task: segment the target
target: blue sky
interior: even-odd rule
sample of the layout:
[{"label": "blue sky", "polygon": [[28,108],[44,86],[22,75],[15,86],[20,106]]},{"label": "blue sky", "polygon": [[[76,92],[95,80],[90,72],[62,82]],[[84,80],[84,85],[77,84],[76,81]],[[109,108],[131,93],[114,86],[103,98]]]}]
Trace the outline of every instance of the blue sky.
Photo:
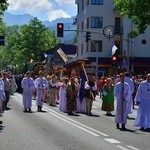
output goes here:
[{"label": "blue sky", "polygon": [[35,17],[39,17],[37,18],[41,20],[41,21],[45,20],[49,20],[50,21],[54,20],[58,18],[71,18],[69,17],[74,16],[77,14],[77,10],[75,2],[75,0],[8,0],[9,6],[7,12],[11,13],[12,14],[29,14]]}]

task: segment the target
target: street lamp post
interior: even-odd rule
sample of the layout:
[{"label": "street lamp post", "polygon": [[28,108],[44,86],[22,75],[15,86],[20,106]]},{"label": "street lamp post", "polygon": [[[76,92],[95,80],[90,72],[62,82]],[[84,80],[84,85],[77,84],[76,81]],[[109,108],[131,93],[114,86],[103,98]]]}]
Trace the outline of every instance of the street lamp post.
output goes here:
[{"label": "street lamp post", "polygon": [[[119,35],[120,33],[119,37],[121,41],[121,45],[120,43],[121,47],[120,45],[122,52],[122,68],[124,71],[126,68],[129,73],[129,41],[130,43],[129,38],[129,33],[128,35],[128,39],[124,39],[122,38],[122,34],[120,30],[120,32]],[[112,25],[110,25],[106,26],[103,30],[103,33],[106,38],[110,39],[116,36],[115,33],[116,28]],[[122,40],[126,40],[127,42],[127,60],[125,61],[126,54],[125,51],[122,50]]]}]

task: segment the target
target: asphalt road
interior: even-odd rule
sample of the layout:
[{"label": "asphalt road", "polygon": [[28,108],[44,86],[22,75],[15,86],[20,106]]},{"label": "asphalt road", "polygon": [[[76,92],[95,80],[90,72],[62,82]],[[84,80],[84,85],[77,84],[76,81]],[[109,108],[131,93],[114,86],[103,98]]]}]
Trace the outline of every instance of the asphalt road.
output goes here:
[{"label": "asphalt road", "polygon": [[[127,131],[123,131],[116,129],[114,121],[114,117],[109,117],[105,115],[105,112],[100,110],[101,104],[101,100],[97,97],[93,107],[93,116],[87,116],[83,114],[79,114],[76,116],[69,116],[66,114],[59,111],[57,107],[51,107],[44,103],[44,112],[37,112],[35,102],[33,99],[33,113],[24,113],[22,110],[22,95],[15,93],[10,100],[11,109],[9,111],[5,111],[4,117],[2,118],[4,127],[0,132],[0,150],[150,150],[150,141],[149,143],[150,136],[150,132],[143,132],[138,129],[134,127],[134,119],[136,116],[137,110],[134,110],[134,113],[130,117],[127,124]],[[115,112],[112,113],[115,115]]]}]

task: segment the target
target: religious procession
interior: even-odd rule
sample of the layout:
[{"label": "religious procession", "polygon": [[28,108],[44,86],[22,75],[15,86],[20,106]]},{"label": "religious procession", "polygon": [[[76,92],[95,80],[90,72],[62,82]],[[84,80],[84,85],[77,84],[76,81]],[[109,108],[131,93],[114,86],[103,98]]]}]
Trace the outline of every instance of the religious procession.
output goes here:
[{"label": "religious procession", "polygon": [[[14,92],[19,92],[22,96],[22,108],[25,113],[32,113],[32,101],[36,100],[37,112],[42,112],[44,103],[52,107],[58,107],[60,111],[66,113],[70,116],[76,115],[80,113],[84,114],[88,116],[92,116],[93,114],[92,110],[93,102],[96,101],[96,97],[102,100],[101,110],[106,112],[106,116],[114,116],[114,120],[116,125],[116,129],[126,130],[126,126],[129,115],[133,113],[133,109],[137,106],[138,107],[137,114],[135,121],[134,126],[139,127],[141,131],[150,130],[150,75],[149,73],[144,76],[141,75],[137,76],[132,76],[127,72],[121,73],[118,75],[111,77],[106,77],[96,78],[92,75],[87,75],[85,71],[80,77],[76,77],[74,74],[70,76],[72,77],[65,76],[60,79],[54,74],[50,76],[46,77],[41,69],[38,73],[39,76],[33,77],[31,71],[27,71],[26,74],[17,76],[4,72],[0,73],[0,117],[2,118],[5,110],[9,110],[9,104],[10,96],[14,94]],[[115,111],[114,115],[111,112]],[[116,100],[116,106],[114,104]],[[1,120],[0,124],[2,124]]]}]

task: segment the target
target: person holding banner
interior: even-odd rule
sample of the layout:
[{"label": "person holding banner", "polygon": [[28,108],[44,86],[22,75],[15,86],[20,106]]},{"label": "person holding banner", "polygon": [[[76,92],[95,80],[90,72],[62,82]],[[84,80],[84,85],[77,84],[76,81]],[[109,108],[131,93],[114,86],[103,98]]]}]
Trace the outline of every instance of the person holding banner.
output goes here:
[{"label": "person holding banner", "polygon": [[93,74],[92,76],[91,74],[88,78],[88,80],[86,81],[84,86],[85,92],[86,108],[86,115],[91,116],[92,115],[91,111],[92,109],[93,100],[95,99],[95,95],[97,90],[97,85],[95,81],[94,80]]},{"label": "person holding banner", "polygon": [[116,111],[115,120],[116,126],[118,130],[120,128],[119,124],[122,124],[122,130],[126,130],[125,125],[127,123],[128,107],[128,103],[131,99],[129,98],[131,97],[130,94],[131,96],[130,92],[130,88],[128,84],[129,83],[124,82],[124,73],[121,73],[120,76],[120,82],[117,83],[114,88],[114,96],[116,97],[117,101]]}]

